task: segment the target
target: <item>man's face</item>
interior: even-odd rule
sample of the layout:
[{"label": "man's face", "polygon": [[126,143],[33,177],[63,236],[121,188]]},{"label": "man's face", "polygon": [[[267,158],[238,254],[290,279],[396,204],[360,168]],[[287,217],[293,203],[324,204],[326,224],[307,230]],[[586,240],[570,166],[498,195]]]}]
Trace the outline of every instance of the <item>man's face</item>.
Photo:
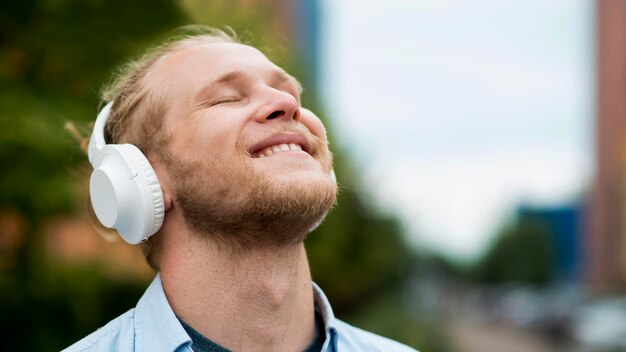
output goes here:
[{"label": "man's face", "polygon": [[175,189],[174,204],[179,206],[187,222],[195,232],[210,234],[221,240],[237,245],[282,244],[301,241],[309,230],[333,205],[336,197],[336,185],[331,176],[332,162],[323,125],[319,119],[309,111],[300,107],[299,86],[296,81],[254,48],[234,43],[214,43],[195,46],[179,51],[164,59],[156,70],[168,85],[162,87],[166,92],[168,105],[164,127],[172,137],[168,145],[169,167]]}]

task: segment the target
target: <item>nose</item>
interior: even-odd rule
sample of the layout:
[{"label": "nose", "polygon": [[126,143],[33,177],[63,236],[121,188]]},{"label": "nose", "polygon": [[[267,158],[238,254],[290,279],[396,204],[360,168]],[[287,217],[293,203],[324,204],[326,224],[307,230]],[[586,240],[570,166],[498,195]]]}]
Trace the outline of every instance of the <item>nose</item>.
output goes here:
[{"label": "nose", "polygon": [[263,123],[269,120],[282,119],[298,119],[300,114],[298,101],[294,96],[286,92],[271,88],[266,91],[265,101],[264,105],[259,109],[255,117],[256,121],[260,123]]}]

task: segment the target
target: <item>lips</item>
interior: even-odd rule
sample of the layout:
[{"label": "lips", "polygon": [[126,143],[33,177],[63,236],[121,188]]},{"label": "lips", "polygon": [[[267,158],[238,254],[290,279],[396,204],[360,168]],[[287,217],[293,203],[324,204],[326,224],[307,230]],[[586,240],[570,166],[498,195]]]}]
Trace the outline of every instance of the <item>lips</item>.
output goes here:
[{"label": "lips", "polygon": [[250,154],[255,158],[260,158],[270,156],[276,153],[291,151],[303,151],[310,155],[313,154],[312,146],[307,137],[301,133],[295,132],[284,132],[272,136],[261,141],[254,145],[250,150]]}]

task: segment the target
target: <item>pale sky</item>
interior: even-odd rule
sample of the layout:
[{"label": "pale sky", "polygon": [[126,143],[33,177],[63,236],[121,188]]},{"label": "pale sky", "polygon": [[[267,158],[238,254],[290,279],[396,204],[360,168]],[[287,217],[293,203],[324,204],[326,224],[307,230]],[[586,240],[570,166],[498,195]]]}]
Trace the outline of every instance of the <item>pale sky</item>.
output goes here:
[{"label": "pale sky", "polygon": [[333,129],[342,147],[354,157],[367,187],[386,209],[397,212],[406,223],[412,244],[433,249],[462,258],[471,258],[480,253],[493,235],[508,221],[518,204],[558,205],[577,200],[588,187],[592,176],[594,89],[593,1],[589,0],[384,0],[324,0],[323,4],[322,41],[323,52],[321,89]]}]

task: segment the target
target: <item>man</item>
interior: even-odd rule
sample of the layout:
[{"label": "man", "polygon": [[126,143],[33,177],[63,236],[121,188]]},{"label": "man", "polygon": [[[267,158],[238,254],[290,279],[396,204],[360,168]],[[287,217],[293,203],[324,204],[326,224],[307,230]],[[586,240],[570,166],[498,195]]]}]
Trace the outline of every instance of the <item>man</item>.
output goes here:
[{"label": "man", "polygon": [[[90,190],[95,213],[103,224],[116,229],[130,243],[142,242],[142,248],[149,262],[159,273],[135,308],[67,349],[75,351],[415,351],[396,342],[358,329],[336,319],[322,291],[312,283],[303,240],[335,203],[337,190],[324,127],[318,118],[300,105],[300,86],[296,80],[270,61],[257,49],[241,44],[221,31],[207,31],[176,39],[152,50],[145,57],[131,64],[103,96],[109,103],[97,119],[90,147],[90,159],[95,169],[91,179]],[[136,145],[150,162],[141,162],[141,153],[125,149],[121,142]],[[150,209],[138,215],[130,215],[145,205]],[[148,192],[135,191],[135,187],[147,187]],[[129,179],[143,184],[126,184]]]}]

